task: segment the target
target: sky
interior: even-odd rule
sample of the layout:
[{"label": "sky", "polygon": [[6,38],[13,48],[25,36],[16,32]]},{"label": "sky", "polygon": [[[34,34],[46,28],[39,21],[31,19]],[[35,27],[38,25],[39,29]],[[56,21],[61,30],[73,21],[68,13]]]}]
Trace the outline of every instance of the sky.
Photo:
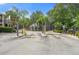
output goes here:
[{"label": "sky", "polygon": [[39,10],[40,10],[45,14],[51,9],[55,7],[55,3],[8,3],[6,4],[0,4],[0,13],[4,12],[12,8],[13,6],[19,9],[20,10],[27,10],[29,13],[30,16],[34,11]]}]

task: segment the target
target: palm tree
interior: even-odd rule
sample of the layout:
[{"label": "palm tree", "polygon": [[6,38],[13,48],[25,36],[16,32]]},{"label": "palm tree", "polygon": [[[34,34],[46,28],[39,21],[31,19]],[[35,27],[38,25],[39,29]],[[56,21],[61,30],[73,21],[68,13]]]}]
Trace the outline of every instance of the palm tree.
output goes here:
[{"label": "palm tree", "polygon": [[[19,11],[21,10],[19,10],[15,7],[12,8],[12,9],[6,12],[6,17],[10,16],[11,25],[14,29],[16,25],[17,33],[17,37],[19,34],[18,32],[19,28],[19,20],[25,19],[26,15],[27,17],[28,12],[25,10]],[[22,22],[21,21],[21,23],[22,23]]]},{"label": "palm tree", "polygon": [[18,16],[18,9],[15,7],[12,8],[12,9],[6,12],[6,17],[10,17],[10,21],[12,23],[10,25],[14,28],[16,24],[19,17]]},{"label": "palm tree", "polygon": [[36,21],[37,25],[38,23],[40,27],[41,25],[42,29],[42,32],[45,33],[46,31],[46,26],[48,21],[48,17],[43,15],[44,16],[42,16]]},{"label": "palm tree", "polygon": [[25,31],[25,27],[29,25],[29,18],[27,18],[27,16],[28,12],[25,10],[21,10],[23,11],[19,11],[19,16],[20,18],[18,22],[21,26],[22,24],[23,29],[22,30],[22,34],[26,34]]},{"label": "palm tree", "polygon": [[9,17],[10,19],[10,26],[14,28],[15,28],[16,25],[17,32],[17,36],[19,36],[18,29],[19,31],[19,29],[18,25],[19,27],[18,23],[19,17],[18,9],[15,7],[12,8],[12,9],[6,12],[6,17]]}]

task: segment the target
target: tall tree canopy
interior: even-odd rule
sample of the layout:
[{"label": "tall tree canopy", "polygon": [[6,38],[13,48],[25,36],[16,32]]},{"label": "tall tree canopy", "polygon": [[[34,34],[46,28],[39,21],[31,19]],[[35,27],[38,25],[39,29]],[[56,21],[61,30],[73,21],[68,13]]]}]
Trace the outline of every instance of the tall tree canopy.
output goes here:
[{"label": "tall tree canopy", "polygon": [[[51,10],[49,10],[48,15],[49,17],[51,19],[54,26],[56,26],[57,25],[59,27],[59,25],[62,26],[64,25],[67,29],[72,28],[74,26],[74,27],[78,27],[78,25],[75,25],[75,24],[78,24],[78,15],[79,15],[79,8],[78,8],[79,7],[79,4],[56,4],[55,8],[52,9]],[[58,23],[59,25],[57,25]]]}]

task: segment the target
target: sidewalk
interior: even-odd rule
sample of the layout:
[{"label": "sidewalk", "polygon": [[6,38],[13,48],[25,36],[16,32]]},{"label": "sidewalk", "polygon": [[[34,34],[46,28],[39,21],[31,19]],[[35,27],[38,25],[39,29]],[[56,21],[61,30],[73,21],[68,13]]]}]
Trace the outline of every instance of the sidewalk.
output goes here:
[{"label": "sidewalk", "polygon": [[52,31],[47,31],[46,34],[49,35],[62,35],[66,36],[70,38],[79,40],[79,38],[76,36],[68,34],[61,33],[57,33]]},{"label": "sidewalk", "polygon": [[79,40],[79,38],[76,36],[68,34],[64,34],[65,36],[70,37],[73,39],[75,39]]},{"label": "sidewalk", "polygon": [[0,41],[9,39],[16,38],[17,37],[16,33],[0,33]]}]

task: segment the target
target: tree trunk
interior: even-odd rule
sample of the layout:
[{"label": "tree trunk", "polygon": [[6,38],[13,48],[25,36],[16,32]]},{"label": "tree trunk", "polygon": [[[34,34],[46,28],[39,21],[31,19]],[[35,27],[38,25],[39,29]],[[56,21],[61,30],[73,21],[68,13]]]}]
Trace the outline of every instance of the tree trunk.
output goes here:
[{"label": "tree trunk", "polygon": [[46,22],[43,26],[42,24],[42,31],[45,35],[46,29]]},{"label": "tree trunk", "polygon": [[16,27],[17,29],[17,36],[19,36],[19,27],[18,22]]},{"label": "tree trunk", "polygon": [[26,33],[24,25],[23,24],[22,34],[26,36]]}]

